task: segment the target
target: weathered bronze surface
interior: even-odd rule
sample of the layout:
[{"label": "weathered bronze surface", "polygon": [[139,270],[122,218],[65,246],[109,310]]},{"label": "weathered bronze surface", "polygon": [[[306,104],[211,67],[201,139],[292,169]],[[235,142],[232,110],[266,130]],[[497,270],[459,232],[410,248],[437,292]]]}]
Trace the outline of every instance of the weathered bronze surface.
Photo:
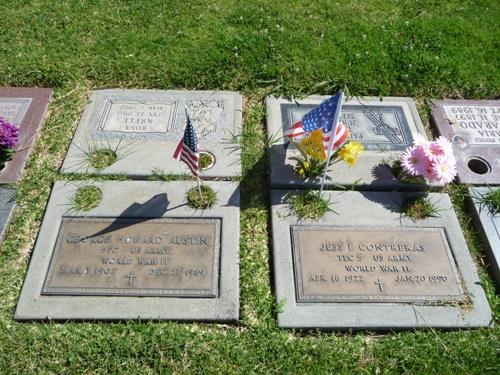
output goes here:
[{"label": "weathered bronze surface", "polygon": [[128,218],[88,218],[63,217],[42,293],[52,295],[109,295],[197,297],[215,298],[218,294],[219,261],[220,245],[220,219]]},{"label": "weathered bronze surface", "polygon": [[379,228],[365,227],[361,228],[326,226],[293,226],[291,229],[297,302],[369,301],[374,302],[394,301],[403,302],[447,300],[463,299],[463,294],[452,255],[449,248],[444,230],[440,228]]}]

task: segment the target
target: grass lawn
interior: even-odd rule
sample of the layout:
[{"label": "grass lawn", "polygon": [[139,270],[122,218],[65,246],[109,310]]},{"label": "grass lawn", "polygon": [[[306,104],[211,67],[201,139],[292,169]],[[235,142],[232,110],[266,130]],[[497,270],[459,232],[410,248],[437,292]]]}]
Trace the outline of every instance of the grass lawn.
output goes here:
[{"label": "grass lawn", "polygon": [[[0,85],[53,87],[54,95],[49,115],[19,187],[16,210],[0,252],[0,373],[81,373],[90,374],[127,373],[351,373],[382,374],[389,373],[500,374],[500,328],[444,332],[429,330],[382,334],[369,333],[302,333],[278,329],[271,279],[267,191],[265,116],[264,98],[271,93],[288,95],[327,94],[342,88],[352,95],[403,95],[417,98],[423,122],[428,123],[428,110],[422,99],[428,97],[496,98],[500,95],[499,42],[500,3],[496,1],[412,1],[364,0],[313,1],[163,1],[96,1],[3,0],[0,5],[3,24],[0,30]],[[91,89],[109,87],[172,89],[218,89],[242,91],[246,99],[243,134],[241,141],[243,162],[240,253],[241,319],[237,325],[162,322],[96,323],[16,323],[12,318],[53,181],[65,179],[57,173]],[[481,244],[465,210],[466,187],[453,185],[449,189],[497,323],[500,316],[500,300],[485,269]]]}]

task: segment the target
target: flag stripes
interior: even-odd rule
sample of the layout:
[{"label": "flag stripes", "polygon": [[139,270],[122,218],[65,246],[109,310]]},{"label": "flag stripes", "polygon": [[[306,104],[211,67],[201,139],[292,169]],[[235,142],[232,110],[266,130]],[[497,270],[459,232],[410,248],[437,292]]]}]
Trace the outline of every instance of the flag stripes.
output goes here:
[{"label": "flag stripes", "polygon": [[194,176],[197,177],[199,176],[199,148],[196,133],[188,116],[186,128],[183,137],[178,144],[174,152],[173,157],[174,159],[183,161],[189,168]]},{"label": "flag stripes", "polygon": [[186,144],[181,140],[177,146],[175,152],[173,156],[176,160],[180,160],[187,164],[193,175],[193,176],[198,177],[199,175],[199,167],[198,169],[199,161],[199,152],[192,152]]},{"label": "flag stripes", "polygon": [[[339,147],[346,141],[349,134],[349,130],[343,123],[339,122],[336,127],[334,139],[333,140],[332,149],[335,149]],[[323,145],[326,152],[328,152],[328,147],[330,143],[330,139],[331,139],[330,133],[323,133]]]},{"label": "flag stripes", "polygon": [[302,126],[302,122],[300,121],[296,123],[291,127],[284,132],[284,135],[291,138],[295,138],[297,137],[305,134],[305,132]]}]

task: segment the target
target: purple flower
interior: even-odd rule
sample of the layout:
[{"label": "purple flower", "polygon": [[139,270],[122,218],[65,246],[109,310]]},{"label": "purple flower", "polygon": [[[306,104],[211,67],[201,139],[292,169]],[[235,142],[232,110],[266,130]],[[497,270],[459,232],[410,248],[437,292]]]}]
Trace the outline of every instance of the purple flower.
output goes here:
[{"label": "purple flower", "polygon": [[18,140],[19,132],[19,128],[12,124],[10,124],[7,120],[0,116],[0,148],[5,149],[13,148],[16,144]]}]

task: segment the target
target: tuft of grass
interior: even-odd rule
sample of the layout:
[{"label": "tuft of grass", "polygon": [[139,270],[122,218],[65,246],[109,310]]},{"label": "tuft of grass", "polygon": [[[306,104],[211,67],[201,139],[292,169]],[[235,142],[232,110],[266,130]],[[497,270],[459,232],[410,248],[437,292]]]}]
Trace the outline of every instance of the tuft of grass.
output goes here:
[{"label": "tuft of grass", "polygon": [[431,202],[428,197],[424,196],[415,197],[409,198],[405,201],[403,209],[404,214],[408,217],[415,221],[430,217],[435,217],[439,216],[439,210],[435,203]]},{"label": "tuft of grass", "polygon": [[205,170],[210,168],[214,165],[215,161],[215,156],[210,153],[206,151],[201,151],[200,154],[199,162],[199,166],[201,170]]},{"label": "tuft of grass", "polygon": [[79,188],[76,193],[74,197],[73,202],[75,208],[81,211],[88,211],[98,206],[102,199],[102,191],[98,187],[94,186],[85,186]]},{"label": "tuft of grass", "polygon": [[117,161],[118,157],[117,153],[111,149],[108,148],[104,149],[100,149],[92,151],[89,155],[89,162],[92,167],[100,171],[110,166]]},{"label": "tuft of grass", "polygon": [[[204,209],[211,208],[215,204],[217,200],[217,196],[215,191],[210,187],[206,185],[202,185],[200,191],[197,186],[192,188],[186,193],[186,197],[189,207],[196,209]],[[199,194],[201,189],[201,195]]]},{"label": "tuft of grass", "polygon": [[330,202],[322,198],[317,191],[308,190],[297,194],[292,194],[290,193],[285,196],[284,201],[289,204],[291,213],[298,217],[299,220],[307,219],[318,220],[322,218],[328,211],[332,211],[330,208]]},{"label": "tuft of grass", "polygon": [[488,192],[480,194],[475,197],[478,202],[479,202],[481,207],[487,207],[490,212],[493,215],[500,213],[500,188],[496,189],[492,189],[490,188]]},{"label": "tuft of grass", "polygon": [[122,144],[124,138],[120,138],[118,142],[112,142],[108,139],[101,141],[90,140],[84,145],[74,144],[81,153],[80,157],[75,161],[73,167],[81,168],[91,166],[95,171],[100,172],[113,164],[117,161],[127,157],[134,152],[132,147],[139,144],[133,141]]}]

